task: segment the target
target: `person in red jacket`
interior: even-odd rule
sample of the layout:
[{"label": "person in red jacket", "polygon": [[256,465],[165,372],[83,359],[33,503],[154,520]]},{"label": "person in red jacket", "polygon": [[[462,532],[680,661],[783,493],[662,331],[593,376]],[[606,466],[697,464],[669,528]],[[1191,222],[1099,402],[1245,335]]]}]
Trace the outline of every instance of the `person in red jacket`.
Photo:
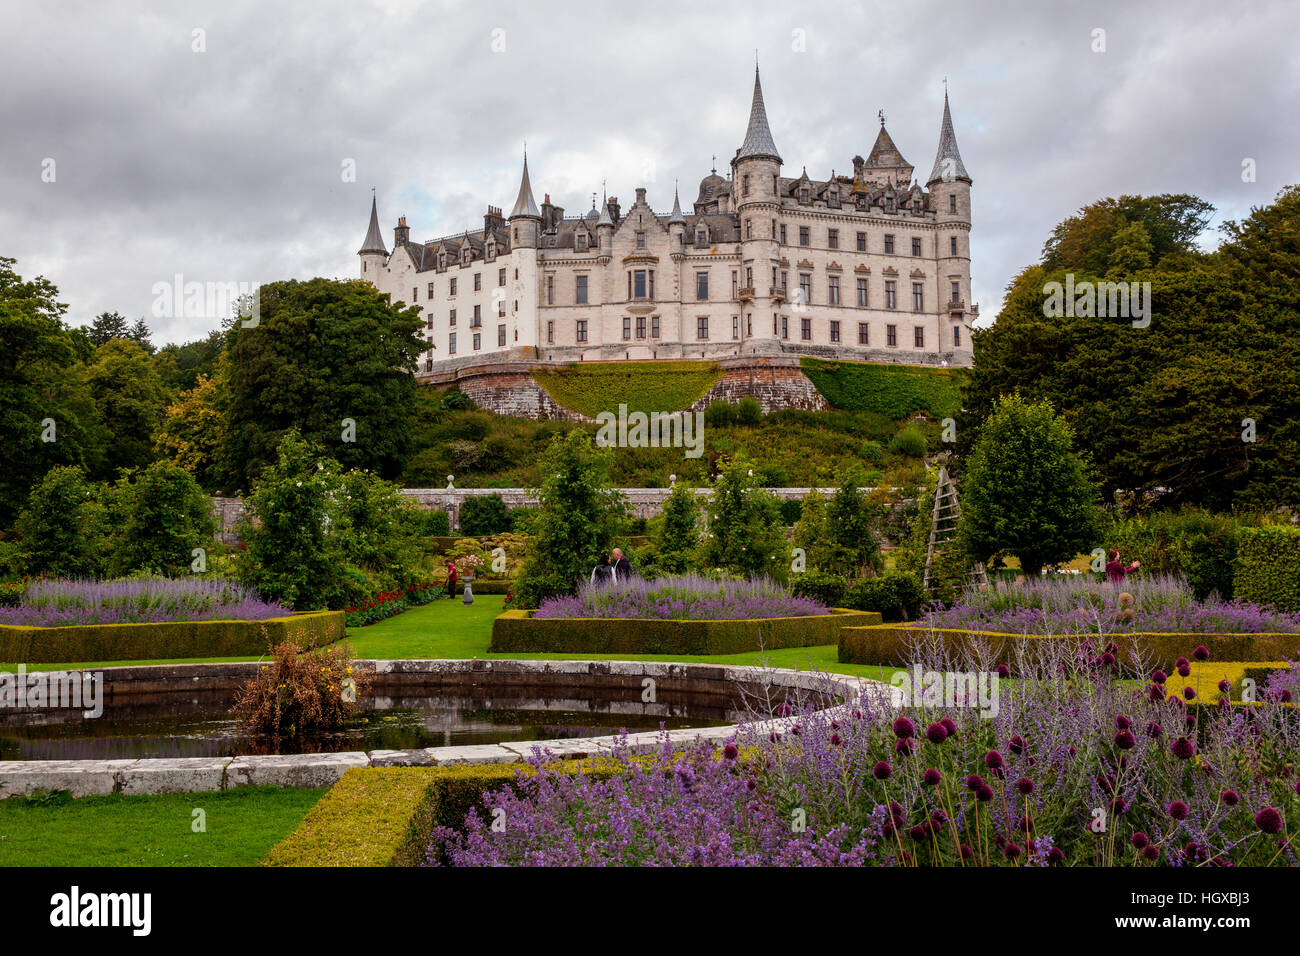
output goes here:
[{"label": "person in red jacket", "polygon": [[447,576],[446,580],[447,594],[448,599],[456,597],[456,589],[458,581],[458,573],[454,561],[447,561]]},{"label": "person in red jacket", "polygon": [[1106,575],[1108,583],[1117,585],[1122,584],[1126,576],[1136,571],[1140,566],[1140,562],[1136,561],[1126,568],[1121,562],[1118,550],[1111,550],[1108,555],[1109,560],[1105,568]]}]

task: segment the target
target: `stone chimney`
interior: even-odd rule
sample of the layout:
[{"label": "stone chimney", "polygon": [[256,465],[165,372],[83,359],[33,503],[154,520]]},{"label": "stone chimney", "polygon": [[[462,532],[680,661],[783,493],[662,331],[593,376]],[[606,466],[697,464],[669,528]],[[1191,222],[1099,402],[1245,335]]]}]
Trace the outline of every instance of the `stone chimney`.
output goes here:
[{"label": "stone chimney", "polygon": [[608,198],[607,205],[612,219],[616,225],[621,219],[620,205],[617,197],[612,196]]},{"label": "stone chimney", "polygon": [[484,216],[484,224],[485,234],[505,227],[505,220],[501,208],[489,205],[487,211]]},{"label": "stone chimney", "polygon": [[405,215],[399,218],[398,223],[394,230],[395,236],[395,245],[401,247],[409,242],[409,228],[407,225]]}]

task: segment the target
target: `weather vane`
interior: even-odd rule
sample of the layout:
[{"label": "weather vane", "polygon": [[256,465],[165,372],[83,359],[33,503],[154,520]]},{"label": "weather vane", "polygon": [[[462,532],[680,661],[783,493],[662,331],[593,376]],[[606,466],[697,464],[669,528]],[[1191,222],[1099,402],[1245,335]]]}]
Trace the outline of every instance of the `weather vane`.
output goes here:
[{"label": "weather vane", "polygon": [[884,128],[886,119],[883,109],[878,110],[878,115],[882,129]]}]

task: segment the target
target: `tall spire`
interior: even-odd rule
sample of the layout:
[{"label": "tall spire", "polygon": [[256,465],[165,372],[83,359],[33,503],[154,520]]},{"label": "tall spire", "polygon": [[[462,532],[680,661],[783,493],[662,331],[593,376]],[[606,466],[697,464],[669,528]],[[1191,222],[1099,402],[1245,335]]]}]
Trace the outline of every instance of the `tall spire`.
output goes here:
[{"label": "tall spire", "polygon": [[525,148],[524,157],[522,179],[517,199],[509,218],[524,217],[540,218],[540,213],[534,199],[530,184],[526,152]]},{"label": "tall spire", "polygon": [[965,167],[959,152],[952,121],[947,93],[945,89],[944,110],[936,159],[932,172],[926,185],[939,181],[963,180],[970,185],[971,179]]},{"label": "tall spire", "polygon": [[767,158],[782,162],[774,142],[767,119],[758,68],[756,62],[754,90],[748,127],[744,141],[735,159],[756,158]]},{"label": "tall spire", "polygon": [[668,220],[669,224],[676,223],[685,223],[685,218],[681,209],[680,204],[677,186],[675,182],[674,195],[674,206],[671,214]]},{"label": "tall spire", "polygon": [[381,234],[377,213],[377,204],[376,199],[372,193],[372,207],[369,226],[362,248],[358,251],[358,256],[370,253],[376,253],[387,256],[387,250]]}]

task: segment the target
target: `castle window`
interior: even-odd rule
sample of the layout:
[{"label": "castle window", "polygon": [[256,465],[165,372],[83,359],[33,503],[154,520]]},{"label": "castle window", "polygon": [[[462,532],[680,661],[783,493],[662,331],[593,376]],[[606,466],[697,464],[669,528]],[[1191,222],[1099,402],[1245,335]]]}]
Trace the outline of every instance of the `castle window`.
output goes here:
[{"label": "castle window", "polygon": [[949,194],[949,209],[950,213],[957,213],[957,196],[954,194]]},{"label": "castle window", "polygon": [[446,269],[446,255],[445,251],[439,253],[438,258],[438,268],[440,272]]},{"label": "castle window", "polygon": [[476,273],[473,277],[473,285],[474,291],[481,291],[482,287],[482,273]]},{"label": "castle window", "polygon": [[642,299],[647,297],[647,270],[636,270],[632,273],[633,277],[633,298]]},{"label": "castle window", "polygon": [[810,228],[802,225],[799,229],[799,246],[808,246],[810,243]]},{"label": "castle window", "polygon": [[914,346],[917,348],[924,348],[924,328],[920,326],[916,326],[914,329]]},{"label": "castle window", "polygon": [[577,304],[588,304],[588,276],[584,275],[579,275],[576,277],[575,298]]},{"label": "castle window", "polygon": [[622,336],[624,340],[631,340],[631,318],[626,316],[622,319],[623,331]]},{"label": "castle window", "polygon": [[434,283],[429,281],[427,288],[427,298],[433,299],[435,294]]},{"label": "castle window", "polygon": [[431,358],[426,360],[425,365],[425,372],[432,372],[432,366],[433,362]]},{"label": "castle window", "polygon": [[833,276],[829,277],[828,300],[830,305],[836,306],[840,305],[840,298],[839,277]]},{"label": "castle window", "polygon": [[894,254],[894,237],[891,233],[884,236],[884,253],[890,255]]},{"label": "castle window", "polygon": [[958,242],[957,237],[953,236],[950,239],[950,253],[953,257],[958,255]]},{"label": "castle window", "polygon": [[771,236],[774,240],[778,236],[777,226],[777,222],[774,218],[771,222]]},{"label": "castle window", "polygon": [[860,252],[867,252],[867,236],[865,232],[857,232],[856,237],[856,249]]},{"label": "castle window", "polygon": [[788,339],[788,317],[782,315],[781,320],[781,339]]},{"label": "castle window", "polygon": [[698,230],[696,238],[697,245],[703,246],[708,244],[708,230],[703,228]]},{"label": "castle window", "polygon": [[869,345],[869,324],[861,321],[858,325],[858,344],[863,345]]},{"label": "castle window", "polygon": [[858,278],[856,282],[857,298],[857,305],[860,307],[866,307],[868,304],[868,280],[864,278]]},{"label": "castle window", "polygon": [[475,332],[473,335],[473,341],[472,346],[474,351],[477,351],[481,349],[481,341],[482,337],[480,332]]},{"label": "castle window", "polygon": [[753,271],[752,267],[746,267],[746,288],[751,290],[754,288],[753,277]]},{"label": "castle window", "polygon": [[783,293],[787,292],[788,288],[788,273],[783,271],[780,274],[780,286]]},{"label": "castle window", "polygon": [[886,299],[885,308],[891,310],[896,309],[896,282],[893,280],[887,280],[885,283],[885,293]]},{"label": "castle window", "polygon": [[505,300],[503,296],[498,302],[498,317],[505,317],[506,312],[505,307]]},{"label": "castle window", "polygon": [[955,304],[960,301],[960,287],[958,282],[951,282],[951,302]]},{"label": "castle window", "polygon": [[886,327],[887,346],[894,347],[897,345],[897,327],[893,324],[888,324]]},{"label": "castle window", "polygon": [[810,192],[809,187],[805,186],[800,188],[799,195],[799,200],[801,204],[808,204],[810,201]]},{"label": "castle window", "polygon": [[585,233],[578,233],[575,238],[575,251],[586,251],[587,247],[587,237]]},{"label": "castle window", "polygon": [[636,319],[636,338],[643,341],[646,337],[646,316],[638,316]]},{"label": "castle window", "polygon": [[709,272],[697,272],[697,300],[704,301],[709,298]]},{"label": "castle window", "polygon": [[709,336],[708,333],[708,316],[697,317],[697,340],[707,340]]},{"label": "castle window", "polygon": [[827,194],[827,203],[829,207],[837,208],[839,205],[837,189],[831,188]]},{"label": "castle window", "polygon": [[953,326],[953,343],[955,347],[961,347],[961,330],[960,326]]},{"label": "castle window", "polygon": [[554,321],[548,321],[546,328],[547,344],[554,344]]},{"label": "castle window", "polygon": [[498,325],[498,346],[505,346],[507,343],[506,325]]},{"label": "castle window", "polygon": [[732,270],[731,275],[731,294],[733,299],[738,297],[738,274],[736,270]]},{"label": "castle window", "polygon": [[805,341],[811,341],[811,319],[806,317],[800,320],[801,324],[801,339]]},{"label": "castle window", "polygon": [[580,343],[586,343],[588,339],[587,334],[587,320],[577,320],[576,323],[575,333],[576,341]]},{"label": "castle window", "polygon": [[451,277],[449,281],[449,296],[455,296],[457,293],[457,280],[455,277]]},{"label": "castle window", "polygon": [[799,300],[802,304],[807,305],[811,303],[811,274],[800,274],[799,279]]},{"label": "castle window", "polygon": [[546,301],[547,305],[554,305],[554,275],[548,274],[546,277]]},{"label": "castle window", "polygon": [[481,305],[477,304],[473,306],[473,311],[472,328],[476,328],[481,327],[482,322],[481,313]]},{"label": "castle window", "polygon": [[498,270],[498,287],[504,287],[507,282],[507,271],[504,267]]},{"label": "castle window", "polygon": [[745,219],[745,230],[746,236],[744,237],[748,240],[753,238],[752,231],[752,219]]},{"label": "castle window", "polygon": [[455,326],[457,323],[457,310],[453,308],[450,310],[449,317],[449,326]]},{"label": "castle window", "polygon": [[838,249],[839,233],[838,229],[828,229],[828,247],[831,249]]},{"label": "castle window", "polygon": [[660,317],[654,314],[651,318],[651,337],[657,339],[660,337]]},{"label": "castle window", "polygon": [[412,302],[418,301],[418,287],[413,287]]},{"label": "castle window", "polygon": [[448,334],[448,351],[450,355],[455,355],[457,351],[457,335],[454,331]]},{"label": "castle window", "polygon": [[782,223],[779,228],[779,240],[780,244],[787,244],[787,237],[786,226]]},{"label": "castle window", "polygon": [[836,320],[832,320],[830,323],[830,341],[833,343],[839,343],[841,338],[840,331],[840,322]]},{"label": "castle window", "polygon": [[750,178],[748,174],[742,175],[742,196],[748,196],[749,194]]},{"label": "castle window", "polygon": [[924,311],[923,283],[912,283],[913,305],[912,311],[916,312],[920,312]]},{"label": "castle window", "polygon": [[739,316],[732,315],[732,334],[733,340],[739,340]]},{"label": "castle window", "polygon": [[918,237],[913,237],[911,241],[912,257],[918,257],[922,255],[922,240]]},{"label": "castle window", "polygon": [[643,250],[646,246],[646,234],[643,232],[636,232],[636,247]]}]

